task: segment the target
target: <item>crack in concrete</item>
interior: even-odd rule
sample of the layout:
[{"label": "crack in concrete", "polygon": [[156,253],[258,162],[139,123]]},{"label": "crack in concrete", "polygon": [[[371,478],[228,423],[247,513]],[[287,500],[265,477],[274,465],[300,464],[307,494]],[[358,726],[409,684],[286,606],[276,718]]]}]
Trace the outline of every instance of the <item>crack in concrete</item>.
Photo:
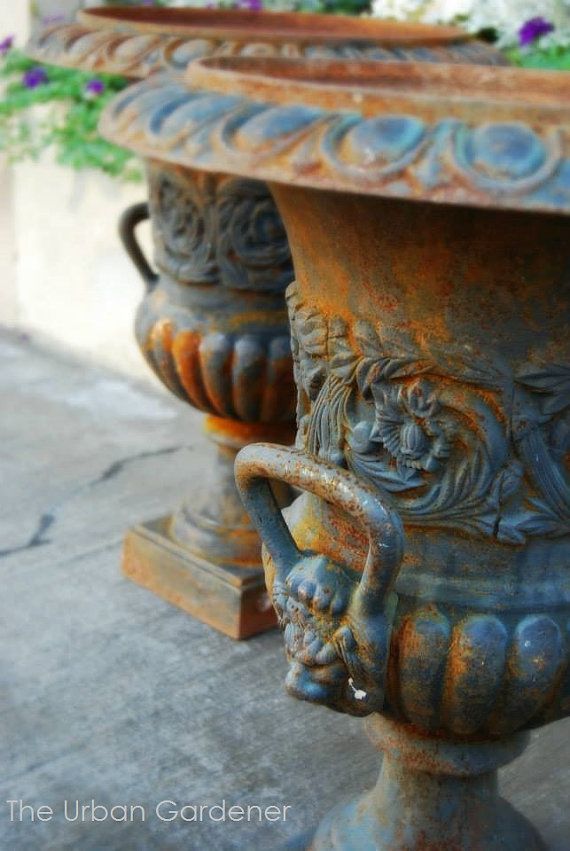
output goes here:
[{"label": "crack in concrete", "polygon": [[187,447],[180,445],[176,445],[158,450],[141,452],[118,460],[110,464],[100,475],[70,492],[53,507],[40,515],[35,529],[25,543],[17,546],[0,550],[0,560],[12,555],[43,546],[51,543],[51,538],[45,536],[57,521],[58,513],[69,501],[103,483],[107,482],[120,474],[126,466],[138,461],[173,454]]}]

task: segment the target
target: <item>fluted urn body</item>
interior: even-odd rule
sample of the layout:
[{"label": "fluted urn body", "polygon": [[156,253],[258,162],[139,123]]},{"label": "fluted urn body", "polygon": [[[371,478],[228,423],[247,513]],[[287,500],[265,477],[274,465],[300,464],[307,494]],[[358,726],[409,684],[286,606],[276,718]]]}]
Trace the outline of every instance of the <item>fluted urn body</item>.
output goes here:
[{"label": "fluted urn body", "polygon": [[[289,246],[281,219],[266,184],[251,178],[226,176],[223,161],[214,175],[189,166],[173,149],[190,121],[207,126],[214,116],[206,100],[192,104],[181,78],[189,63],[201,56],[220,55],[331,56],[377,60],[415,58],[430,62],[498,64],[504,61],[496,50],[455,29],[316,15],[262,14],[222,10],[101,8],[81,12],[77,23],[51,28],[40,34],[29,49],[36,58],[65,65],[149,79],[120,96],[103,125],[105,135],[143,155],[147,165],[150,203],[127,210],[121,224],[122,241],[143,276],[148,292],[137,314],[136,335],[141,350],[155,373],[173,393],[208,415],[206,433],[217,445],[207,480],[194,480],[182,507],[159,524],[165,548],[180,547],[183,563],[166,579],[161,565],[171,559],[172,552],[148,556],[148,541],[141,547],[139,537],[127,539],[124,562],[126,574],[201,616],[232,634],[246,635],[273,624],[272,611],[263,587],[259,539],[234,486],[233,463],[236,451],[256,439],[287,443],[293,439],[295,402],[285,289],[293,278]],[[225,584],[220,597],[233,596],[236,583],[243,585],[240,594],[250,593],[253,610],[238,612],[238,624],[219,614],[225,607],[211,582],[203,583],[200,571],[209,566]],[[136,239],[136,226],[150,211],[155,249],[154,262],[146,260]],[[257,572],[259,588],[245,591],[243,569]],[[189,567],[195,583],[184,590],[183,575]]]}]

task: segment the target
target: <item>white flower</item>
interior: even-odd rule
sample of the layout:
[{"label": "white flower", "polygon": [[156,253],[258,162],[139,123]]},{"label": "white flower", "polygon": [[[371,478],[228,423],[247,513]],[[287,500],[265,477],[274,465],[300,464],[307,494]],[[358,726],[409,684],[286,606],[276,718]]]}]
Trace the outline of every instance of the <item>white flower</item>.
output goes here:
[{"label": "white flower", "polygon": [[381,18],[400,20],[423,21],[429,12],[429,9],[433,4],[432,0],[373,0],[372,7],[372,15]]},{"label": "white flower", "polygon": [[534,17],[541,17],[552,23],[555,28],[553,33],[541,39],[540,44],[544,46],[559,44],[570,45],[570,0],[373,0],[372,14],[377,17],[437,24],[463,24],[469,31],[476,32],[486,29],[494,29],[498,32],[500,46],[518,45],[518,33],[523,24]]}]

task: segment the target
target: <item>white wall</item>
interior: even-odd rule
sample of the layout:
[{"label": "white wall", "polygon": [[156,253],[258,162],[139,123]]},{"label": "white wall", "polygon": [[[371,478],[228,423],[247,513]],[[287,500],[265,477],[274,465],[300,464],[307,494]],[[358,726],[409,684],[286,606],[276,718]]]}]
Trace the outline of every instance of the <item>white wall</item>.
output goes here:
[{"label": "white wall", "polygon": [[14,228],[13,205],[14,192],[12,171],[0,157],[0,322],[12,324],[17,321],[18,311],[16,264],[16,240]]},{"label": "white wall", "polygon": [[[0,154],[0,322],[14,322],[17,318],[17,306],[16,255],[15,234],[13,226],[13,203],[14,183],[11,169]],[[28,0],[0,0],[0,40],[12,34],[20,47],[26,42],[29,31],[30,21]]]},{"label": "white wall", "polygon": [[[143,293],[142,283],[125,254],[117,236],[117,219],[127,206],[145,198],[145,185],[124,185],[97,172],[76,172],[57,165],[47,158],[39,163],[27,162],[11,166],[0,158],[0,325],[21,329],[39,340],[46,341],[127,374],[154,381],[134,342],[132,331],[135,310]],[[27,0],[0,0],[0,37],[14,33],[18,47],[26,43],[30,26]],[[77,5],[76,0],[46,0],[41,13],[64,11],[66,6]],[[147,224],[140,226],[145,245],[150,250]]]},{"label": "white wall", "polygon": [[1,38],[11,34],[15,35],[19,44],[22,44],[28,34],[29,30],[30,15],[29,11],[30,7],[29,0],[3,0],[0,4],[0,28]]},{"label": "white wall", "polygon": [[[143,294],[143,285],[121,246],[117,234],[117,220],[126,206],[144,199],[146,192],[144,184],[133,186],[121,184],[97,172],[77,172],[45,161],[40,163],[21,163],[13,168],[12,208],[15,257],[16,307],[8,310],[0,320],[52,341],[83,356],[128,374],[150,379],[149,372],[134,342],[132,331],[135,310]],[[138,228],[146,246],[150,252],[148,226],[144,224]]]}]

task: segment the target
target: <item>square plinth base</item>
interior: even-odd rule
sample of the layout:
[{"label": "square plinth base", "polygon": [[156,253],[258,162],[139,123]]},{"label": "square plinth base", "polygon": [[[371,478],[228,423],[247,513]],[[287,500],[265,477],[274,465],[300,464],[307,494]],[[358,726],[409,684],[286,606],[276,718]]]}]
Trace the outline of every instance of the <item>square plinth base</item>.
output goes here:
[{"label": "square plinth base", "polygon": [[128,531],[124,541],[122,567],[125,576],[188,613],[234,639],[244,639],[274,627],[276,623],[275,614],[266,590],[263,569],[241,568],[210,563],[195,556],[168,536],[168,516],[136,526]]}]

